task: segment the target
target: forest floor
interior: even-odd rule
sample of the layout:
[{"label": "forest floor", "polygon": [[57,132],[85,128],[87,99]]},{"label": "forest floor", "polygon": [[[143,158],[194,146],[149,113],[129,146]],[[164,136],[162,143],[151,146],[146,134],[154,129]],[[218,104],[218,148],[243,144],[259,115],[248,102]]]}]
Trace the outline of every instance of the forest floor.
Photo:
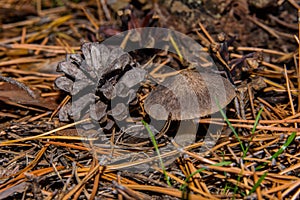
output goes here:
[{"label": "forest floor", "polygon": [[[126,0],[115,1],[93,0],[84,1],[76,0],[12,0],[0,2],[0,185],[0,199],[192,199],[300,199],[300,117],[299,24],[300,2],[296,0],[212,0],[194,1],[166,0],[162,1]],[[179,121],[171,122],[154,136],[145,122],[142,129],[151,135],[140,140],[126,137],[119,121],[138,125],[143,118],[148,124],[150,118],[143,108],[144,100],[156,85],[149,82],[154,79],[160,80],[166,78],[165,64],[177,71],[191,67],[206,66],[206,72],[212,66],[219,70],[222,77],[233,84],[236,92],[235,99],[226,106],[224,115],[204,115],[196,124],[196,141],[180,147],[171,139],[176,133]],[[111,83],[120,81],[127,73],[127,68],[144,68],[150,63],[154,66],[146,77],[151,77],[141,85],[137,95],[130,103],[131,115],[140,117],[114,120],[112,105],[106,106],[103,113],[96,109],[94,117],[79,120],[66,109],[69,104],[83,110],[86,102],[75,101],[72,93],[80,73],[73,68],[84,67],[82,60],[76,66],[74,57],[66,56],[77,53],[87,64],[94,61],[96,53],[92,51],[94,43],[89,48],[91,59],[81,46],[84,42],[102,42],[119,33],[145,27],[165,28],[175,31],[166,38],[156,35],[141,36],[145,29],[138,29],[137,34],[130,36],[123,34],[117,45],[126,50],[130,43],[150,48],[168,40],[164,48],[152,50],[138,49],[129,52],[130,61],[119,59],[118,64],[125,67],[116,74],[109,74]],[[174,144],[176,148],[168,152],[161,151],[155,159],[148,152],[158,153],[165,146]],[[191,45],[177,35],[171,35],[179,32],[193,41]],[[100,130],[88,130],[91,124],[100,125]],[[59,73],[56,68],[64,61],[70,64],[62,65]],[[53,84],[61,76],[60,86]],[[208,129],[214,125],[221,127],[217,130]],[[94,93],[99,98],[103,98],[104,93]],[[173,155],[171,161],[167,159],[168,153]],[[99,120],[96,114],[105,116]]]}]

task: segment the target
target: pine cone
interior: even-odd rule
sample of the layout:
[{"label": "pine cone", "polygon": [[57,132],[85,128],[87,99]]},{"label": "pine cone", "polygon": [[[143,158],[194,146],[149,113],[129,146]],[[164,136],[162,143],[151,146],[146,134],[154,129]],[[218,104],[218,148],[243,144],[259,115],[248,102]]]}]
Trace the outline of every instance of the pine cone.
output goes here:
[{"label": "pine cone", "polygon": [[[146,74],[145,70],[136,67],[136,64],[132,60],[131,56],[120,48],[112,48],[99,43],[84,43],[81,48],[83,55],[79,54],[74,54],[68,55],[66,61],[61,62],[56,70],[65,74],[55,80],[55,85],[60,89],[68,93],[72,96],[72,102],[67,103],[59,112],[59,120],[64,121],[77,120],[89,117],[99,124],[104,128],[108,130],[112,128],[115,120],[120,121],[124,120],[128,115],[128,104],[136,98],[136,92],[133,87],[143,81]],[[115,98],[123,99],[116,101],[115,106],[111,103]]]}]

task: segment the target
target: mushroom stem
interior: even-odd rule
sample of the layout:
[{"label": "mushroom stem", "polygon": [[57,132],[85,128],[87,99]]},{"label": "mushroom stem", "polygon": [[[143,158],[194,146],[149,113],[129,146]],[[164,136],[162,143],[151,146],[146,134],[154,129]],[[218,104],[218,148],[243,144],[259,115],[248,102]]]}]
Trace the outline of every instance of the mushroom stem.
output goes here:
[{"label": "mushroom stem", "polygon": [[181,123],[180,124],[179,129],[178,129],[174,138],[175,142],[180,145],[183,146],[189,145],[195,142],[197,131],[197,127],[198,127],[194,120],[183,120],[179,122]]}]

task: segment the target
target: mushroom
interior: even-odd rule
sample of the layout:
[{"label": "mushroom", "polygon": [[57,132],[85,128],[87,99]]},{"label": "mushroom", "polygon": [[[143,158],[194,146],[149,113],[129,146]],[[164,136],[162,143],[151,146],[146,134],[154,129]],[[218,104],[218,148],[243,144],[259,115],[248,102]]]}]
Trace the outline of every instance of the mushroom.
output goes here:
[{"label": "mushroom", "polygon": [[169,77],[154,89],[145,99],[144,106],[145,111],[153,118],[157,120],[167,120],[169,116],[171,120],[181,121],[183,126],[176,134],[175,141],[180,144],[184,144],[187,142],[194,142],[196,135],[196,128],[192,128],[190,120],[195,119],[218,112],[219,108],[215,100],[216,98],[222,109],[235,97],[235,89],[231,83],[228,80],[217,74],[202,72],[198,72],[190,70],[183,70],[176,75]]}]

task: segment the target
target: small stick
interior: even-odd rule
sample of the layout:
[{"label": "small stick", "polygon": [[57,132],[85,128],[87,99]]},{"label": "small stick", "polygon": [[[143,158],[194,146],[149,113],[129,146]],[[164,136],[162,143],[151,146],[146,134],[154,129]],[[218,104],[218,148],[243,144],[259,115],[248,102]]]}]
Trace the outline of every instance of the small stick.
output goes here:
[{"label": "small stick", "polygon": [[281,118],[279,119],[283,119],[284,117],[279,113],[278,109],[274,108],[273,106],[263,99],[259,97],[257,99],[262,103],[266,105],[268,107],[279,117]]},{"label": "small stick", "polygon": [[206,47],[209,47],[210,43],[201,33],[200,34],[198,30],[195,31],[198,36],[202,42],[203,42]]},{"label": "small stick", "polygon": [[288,2],[298,10],[300,10],[300,5],[299,7],[298,3],[293,0],[288,0]]},{"label": "small stick", "polygon": [[[36,50],[44,51],[47,52],[64,54],[66,53],[65,48],[66,47],[60,46],[47,45],[31,44],[8,44],[3,46],[7,48],[19,49]],[[80,47],[78,46],[73,46],[69,48],[73,49],[75,51],[80,50]]]},{"label": "small stick", "polygon": [[[256,183],[260,180],[259,179],[255,170],[255,168],[253,165],[251,168],[251,171],[253,171],[253,178],[255,183]],[[262,195],[260,186],[256,188],[257,199],[260,200],[264,199],[262,197]]]},{"label": "small stick", "polygon": [[[239,51],[248,51],[253,52],[253,51],[266,53],[271,54],[279,55],[283,56],[287,54],[287,53],[282,52],[270,49],[266,49],[255,47],[237,47],[236,50]],[[229,47],[228,50],[234,50],[234,47]]]},{"label": "small stick", "polygon": [[211,43],[215,43],[214,39],[213,39],[205,28],[201,22],[198,23],[198,24],[205,35],[209,40]]},{"label": "small stick", "polygon": [[51,77],[56,78],[62,75],[54,74],[50,74],[38,72],[32,71],[26,71],[18,69],[8,68],[2,68],[1,70],[2,72],[11,73],[16,73],[22,75],[30,75],[30,74],[43,77]]},{"label": "small stick", "polygon": [[[289,83],[290,81],[287,74],[286,70],[286,66],[284,66],[285,71],[284,72],[286,73],[284,73],[286,80],[286,85],[289,99],[292,112],[292,115],[295,115],[295,111],[292,97],[290,87],[290,83]],[[295,128],[298,128],[297,123],[295,123]]]},{"label": "small stick", "polygon": [[61,108],[71,99],[70,95],[67,95],[64,99],[53,112],[50,117],[49,120],[50,122],[53,118],[56,114],[57,114],[60,109]]},{"label": "small stick", "polygon": [[26,35],[26,31],[27,33],[26,27],[23,27],[22,29],[21,42],[23,45],[25,43]]},{"label": "small stick", "polygon": [[36,3],[37,14],[40,16],[42,16],[42,4],[41,0],[37,0]]},{"label": "small stick", "polygon": [[[274,70],[279,72],[283,72],[284,70],[284,69],[276,65],[263,61],[262,60],[261,65],[266,66]],[[231,53],[231,57],[234,58],[241,58],[244,56],[236,54],[235,53]],[[287,70],[288,73],[294,73],[294,70]]]},{"label": "small stick", "polygon": [[[299,73],[297,73],[298,77],[298,88],[300,92],[300,42],[299,43],[300,35],[300,7],[298,10],[298,36],[297,40],[298,44],[298,68],[297,72]],[[300,93],[298,95],[298,112],[300,112]]]},{"label": "small stick", "polygon": [[15,85],[20,88],[26,91],[31,97],[35,99],[36,97],[33,91],[28,87],[24,84],[14,79],[9,77],[5,77],[1,75],[0,76],[0,80],[2,80],[11,84]]},{"label": "small stick", "polygon": [[99,28],[99,27],[96,21],[92,15],[88,12],[84,6],[80,6],[81,10],[82,10],[89,21],[94,27],[97,31]]},{"label": "small stick", "polygon": [[[260,120],[259,123],[262,124],[278,124],[295,123],[300,123],[300,119],[298,118],[300,115],[300,113],[297,114],[293,116],[290,116],[284,119],[280,120]],[[199,123],[204,123],[217,122],[221,122],[225,119],[221,118],[204,118],[199,120]],[[248,123],[252,124],[255,123],[255,120],[251,120],[245,119],[247,120],[239,119],[228,119],[231,123],[233,122],[244,123]]]},{"label": "small stick", "polygon": [[[22,64],[29,63],[40,62],[44,62],[44,60],[43,59],[35,58],[29,58],[31,57],[24,58],[20,57],[22,58],[11,59],[11,60],[4,61],[0,63],[0,67],[10,65]],[[4,69],[2,70],[1,68],[2,73],[4,70],[8,70],[9,68],[8,69]]]},{"label": "small stick", "polygon": [[[49,37],[45,37],[41,43],[41,45],[45,46],[47,43],[49,39]],[[34,54],[34,55],[38,55],[39,54],[41,50],[39,49],[35,51]]]},{"label": "small stick", "polygon": [[[22,108],[38,112],[44,113],[45,111],[46,110],[42,110],[37,108],[32,107],[19,104],[12,101],[6,100],[8,101],[5,101],[6,104]],[[29,116],[28,114],[27,116]]]},{"label": "small stick", "polygon": [[47,116],[52,112],[47,111],[49,112],[46,112],[42,114],[36,116],[29,119],[28,122],[32,122],[43,117]]},{"label": "small stick", "polygon": [[[117,174],[117,182],[120,186],[121,184],[121,174],[119,171]],[[118,200],[123,200],[123,198],[122,194],[118,193]]]},{"label": "small stick", "polygon": [[100,0],[96,0],[97,6],[97,10],[98,18],[100,22],[100,23],[104,21],[103,16],[104,18],[103,13],[101,8],[102,8]]},{"label": "small stick", "polygon": [[247,84],[247,89],[249,97],[250,103],[252,114],[254,119],[256,119],[256,115],[254,107],[253,98],[254,98],[253,95],[252,91],[252,87],[249,86],[249,84]]},{"label": "small stick", "polygon": [[256,24],[256,25],[260,27],[266,31],[270,34],[278,39],[281,37],[274,31],[274,30],[260,22],[256,19],[253,17],[247,16],[247,20],[248,19],[252,22]]},{"label": "small stick", "polygon": [[294,30],[298,30],[297,26],[295,25],[297,24],[292,24],[286,23],[286,22],[281,20],[274,16],[270,14],[269,13],[268,17],[273,20],[277,23],[281,25]]},{"label": "small stick", "polygon": [[[5,30],[15,28],[19,26],[19,27],[24,26],[30,26],[34,24],[35,23],[39,22],[42,19],[39,17],[33,17],[35,18],[31,18],[27,20],[21,21],[16,22],[7,24],[2,24],[2,30]],[[5,42],[7,40],[1,41],[3,42],[8,43],[13,42],[13,41],[7,42]],[[50,19],[53,20],[52,17],[49,16]],[[29,37],[27,34],[26,38]],[[17,36],[19,37],[14,37],[17,38],[22,36]],[[13,39],[14,38],[10,38],[9,40]],[[32,33],[32,35],[34,34],[36,33]],[[14,42],[18,42],[16,41],[14,41]]]},{"label": "small stick", "polygon": [[105,0],[100,0],[101,5],[104,12],[105,16],[108,21],[111,21],[111,16],[108,8]]}]

